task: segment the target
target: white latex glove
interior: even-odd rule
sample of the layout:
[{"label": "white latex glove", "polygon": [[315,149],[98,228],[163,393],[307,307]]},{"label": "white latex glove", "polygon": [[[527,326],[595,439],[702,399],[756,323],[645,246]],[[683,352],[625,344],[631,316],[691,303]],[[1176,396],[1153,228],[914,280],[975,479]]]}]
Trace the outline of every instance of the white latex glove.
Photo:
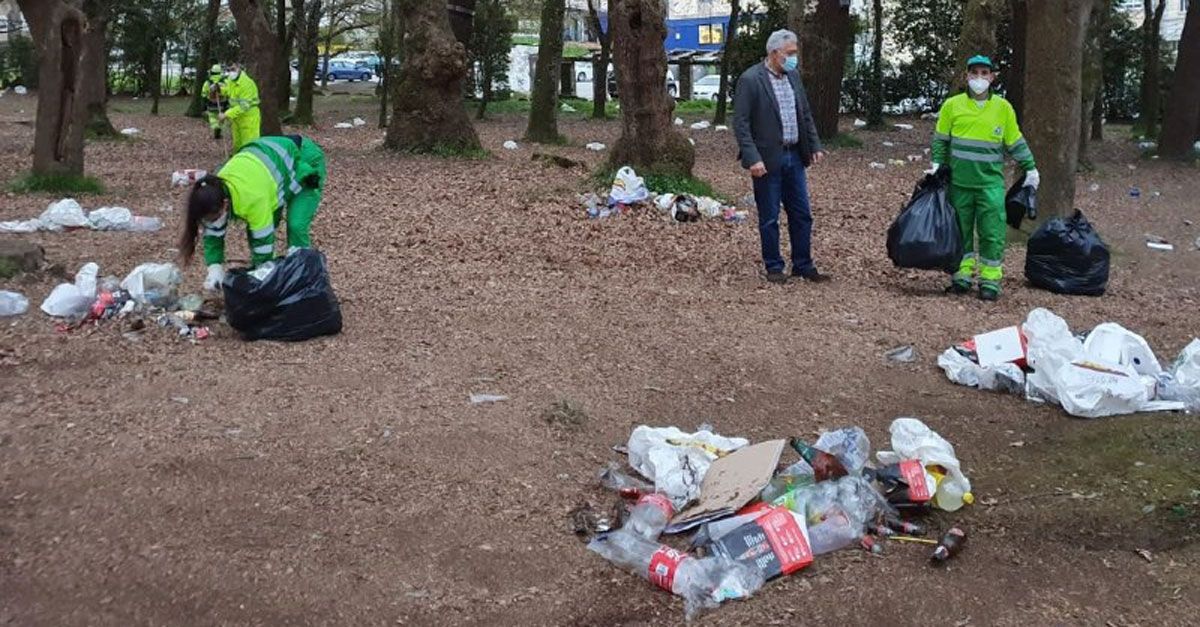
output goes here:
[{"label": "white latex glove", "polygon": [[941,167],[941,164],[936,163],[932,163],[930,168],[924,171],[924,174],[928,175],[932,175],[936,174]]},{"label": "white latex glove", "polygon": [[1040,186],[1040,175],[1037,169],[1026,171],[1024,186],[1031,187],[1035,190]]},{"label": "white latex glove", "polygon": [[219,288],[225,277],[225,271],[222,264],[212,264],[208,266],[208,272],[204,284],[204,289],[210,291],[214,291]]}]

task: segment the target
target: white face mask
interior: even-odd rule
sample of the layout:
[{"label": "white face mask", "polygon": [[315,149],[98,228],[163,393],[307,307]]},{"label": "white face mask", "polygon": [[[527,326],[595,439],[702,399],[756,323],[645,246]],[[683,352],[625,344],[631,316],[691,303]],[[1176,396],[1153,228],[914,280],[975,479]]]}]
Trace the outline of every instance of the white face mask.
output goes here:
[{"label": "white face mask", "polygon": [[977,95],[981,95],[987,92],[990,86],[990,80],[983,78],[972,78],[968,80],[968,85],[971,92]]},{"label": "white face mask", "polygon": [[226,72],[226,77],[232,80],[237,78],[237,77],[239,73],[238,71],[231,70]]}]

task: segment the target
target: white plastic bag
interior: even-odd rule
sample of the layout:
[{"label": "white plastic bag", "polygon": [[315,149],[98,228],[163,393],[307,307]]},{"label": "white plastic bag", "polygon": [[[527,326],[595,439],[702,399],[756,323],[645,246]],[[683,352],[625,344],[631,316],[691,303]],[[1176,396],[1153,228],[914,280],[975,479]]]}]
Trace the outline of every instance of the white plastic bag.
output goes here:
[{"label": "white plastic bag", "polygon": [[585,148],[589,150],[598,152],[606,150],[606,145],[602,143],[598,142],[591,142],[587,144],[586,143]]},{"label": "white plastic bag", "polygon": [[666,494],[672,501],[677,511],[698,496],[704,476],[713,461],[718,458],[718,452],[722,455],[748,445],[749,441],[743,438],[725,438],[705,429],[694,433],[686,433],[675,427],[655,428],[643,425],[633,429],[627,444],[629,465],[655,484],[656,491]]},{"label": "white plastic bag", "polygon": [[1155,376],[1161,373],[1162,369],[1151,348],[1143,337],[1115,323],[1103,323],[1094,328],[1083,343],[1083,349],[1088,357],[1105,362],[1114,363],[1132,367],[1138,374]]},{"label": "white plastic bag", "polygon": [[628,165],[619,169],[615,176],[610,193],[610,203],[631,204],[643,201],[649,197],[649,192],[646,187],[644,180]]},{"label": "white plastic bag", "polygon": [[68,228],[89,227],[90,224],[79,203],[72,198],[67,198],[51,203],[38,219],[43,229],[56,231]]},{"label": "white plastic bag", "polygon": [[1060,317],[1043,308],[1037,308],[1030,312],[1022,328],[1027,340],[1027,365],[1034,371],[1026,377],[1026,394],[1034,399],[1058,402],[1057,385],[1056,376],[1063,367],[1083,356],[1083,347],[1080,341],[1072,335],[1067,323]]},{"label": "white plastic bag", "polygon": [[207,171],[202,169],[185,169],[173,172],[171,178],[171,185],[174,187],[178,186],[180,187],[192,185],[197,181],[207,175]]},{"label": "white plastic bag", "polygon": [[708,129],[711,125],[711,123],[707,121],[700,121],[690,125],[690,128],[694,130],[703,130]]},{"label": "white plastic bag", "polygon": [[1013,363],[1005,363],[992,367],[981,367],[954,349],[950,348],[938,356],[937,365],[943,369],[950,381],[958,384],[990,391],[1020,393],[1025,387],[1026,378],[1024,372]]},{"label": "white plastic bag", "polygon": [[128,292],[131,298],[141,304],[149,304],[155,306],[163,306],[173,299],[177,286],[183,281],[182,273],[173,263],[145,263],[138,266],[121,282],[120,287]]},{"label": "white plastic bag", "polygon": [[130,209],[122,207],[103,207],[88,213],[87,219],[92,228],[98,230],[112,230],[119,231],[130,230],[134,217]]},{"label": "white plastic bag", "polygon": [[23,315],[28,310],[29,300],[23,295],[15,292],[0,290],[0,317]]},{"label": "white plastic bag", "polygon": [[894,420],[890,428],[892,451],[881,451],[877,453],[877,459],[881,464],[890,465],[906,460],[917,459],[926,467],[935,465],[943,467],[946,471],[946,475],[938,485],[933,498],[934,506],[947,511],[955,511],[974,498],[970,496],[970,482],[961,470],[960,463],[951,444],[919,420],[901,417]]},{"label": "white plastic bag", "polygon": [[869,459],[870,451],[870,443],[864,431],[859,426],[843,428],[822,433],[813,446],[818,449],[834,455],[853,476],[861,475],[863,469]]},{"label": "white plastic bag", "polygon": [[352,120],[353,127],[357,127],[364,126],[367,122],[363,119],[355,116]]},{"label": "white plastic bag", "polygon": [[1073,362],[1062,367],[1057,374],[1059,400],[1065,411],[1074,416],[1086,418],[1095,418],[1133,413],[1156,409],[1148,404],[1152,396],[1153,382],[1149,387],[1132,367],[1116,363],[1087,359]]},{"label": "white plastic bag", "polygon": [[507,150],[517,150],[520,146],[514,140],[508,140],[503,143],[503,148]]},{"label": "white plastic bag", "polygon": [[696,197],[697,208],[704,217],[711,218],[716,218],[722,216],[723,212],[723,208],[720,202],[715,199],[708,197]]},{"label": "white plastic bag", "polygon": [[42,224],[39,219],[31,219],[27,220],[17,220],[0,222],[0,233],[32,233],[41,230]]},{"label": "white plastic bag", "polygon": [[56,286],[45,300],[41,306],[41,310],[50,316],[59,317],[75,317],[85,315],[95,300],[98,270],[98,265],[92,261],[81,267],[76,276],[74,284],[63,283]]},{"label": "white plastic bag", "polygon": [[1200,339],[1193,339],[1181,352],[1173,364],[1171,371],[1176,384],[1200,390]]}]

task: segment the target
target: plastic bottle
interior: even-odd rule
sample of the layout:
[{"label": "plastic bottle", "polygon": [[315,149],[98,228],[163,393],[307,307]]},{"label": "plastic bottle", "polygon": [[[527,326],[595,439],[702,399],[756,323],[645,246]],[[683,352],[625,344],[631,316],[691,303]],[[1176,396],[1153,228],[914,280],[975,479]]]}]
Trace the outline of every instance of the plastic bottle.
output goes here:
[{"label": "plastic bottle", "polygon": [[588,545],[588,549],[621,568],[634,573],[684,599],[687,616],[691,619],[700,609],[715,607],[725,600],[747,598],[763,586],[764,578],[758,570],[720,556],[699,558],[675,550],[622,529],[596,536]]},{"label": "plastic bottle", "polygon": [[931,560],[935,562],[945,562],[959,553],[962,549],[967,539],[966,532],[957,527],[953,527],[945,533],[937,546],[931,556]]},{"label": "plastic bottle", "polygon": [[674,508],[670,499],[665,494],[650,492],[640,496],[623,528],[649,540],[656,540],[661,534],[674,512]]},{"label": "plastic bottle", "polygon": [[789,445],[812,467],[815,481],[819,482],[845,476],[849,473],[842,463],[833,455],[809,445],[798,438],[792,438]]},{"label": "plastic bottle", "polygon": [[9,316],[14,316],[23,314],[28,310],[29,300],[24,296],[15,292],[0,290],[0,317]]}]

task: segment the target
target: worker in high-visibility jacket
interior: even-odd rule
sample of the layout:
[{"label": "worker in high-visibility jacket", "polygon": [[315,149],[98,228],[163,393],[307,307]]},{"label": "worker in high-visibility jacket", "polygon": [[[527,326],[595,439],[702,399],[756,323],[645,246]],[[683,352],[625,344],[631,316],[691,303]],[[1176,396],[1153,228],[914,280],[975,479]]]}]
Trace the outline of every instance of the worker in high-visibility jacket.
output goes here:
[{"label": "worker in high-visibility jacket", "polygon": [[319,206],[326,178],[325,154],[320,146],[306,136],[264,136],[250,142],[237,152],[214,174],[207,175],[195,183],[189,195],[184,227],[179,246],[182,262],[190,263],[202,230],[204,258],[208,271],[203,287],[215,291],[221,284],[225,275],[225,235],[231,221],[245,222],[251,257],[251,266],[257,266],[275,257],[275,232],[281,223],[286,223],[288,251],[311,246],[310,227]]},{"label": "worker in high-visibility jacket", "polygon": [[207,121],[215,139],[221,139],[222,129],[220,116],[228,107],[228,98],[224,92],[225,77],[220,64],[213,64],[210,69],[208,79],[203,83],[202,92],[207,99],[206,108]]},{"label": "worker in high-visibility jacket", "polygon": [[218,116],[221,121],[228,120],[231,124],[233,147],[235,152],[247,143],[259,137],[261,120],[259,106],[260,101],[257,85],[249,75],[244,72],[238,63],[231,63],[227,69],[224,93],[229,101],[229,109]]},{"label": "worker in high-visibility jacket", "polygon": [[[989,57],[978,55],[970,58],[967,64],[968,92],[948,98],[941,107],[932,143],[932,168],[926,172],[931,174],[948,165],[951,172],[950,202],[955,207],[963,238],[965,254],[947,292],[965,294],[971,290],[976,269],[979,275],[979,298],[994,302],[1000,295],[1007,230],[1005,203],[1004,159],[1007,153],[1025,170],[1025,185],[1037,188],[1041,180],[1033,156],[1019,128],[1014,109],[1004,98],[990,92],[995,76],[994,67]],[[977,249],[974,240],[977,231],[979,242]]]}]

